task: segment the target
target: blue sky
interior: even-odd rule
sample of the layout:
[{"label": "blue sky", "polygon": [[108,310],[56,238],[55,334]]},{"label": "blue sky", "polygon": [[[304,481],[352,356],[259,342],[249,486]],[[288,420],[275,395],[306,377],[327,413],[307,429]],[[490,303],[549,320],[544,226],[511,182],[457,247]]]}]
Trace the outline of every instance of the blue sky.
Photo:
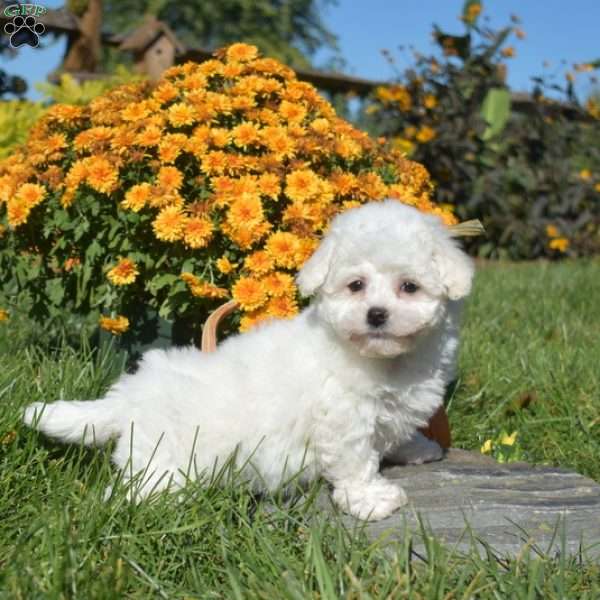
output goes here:
[{"label": "blue sky", "polygon": [[[397,57],[399,66],[410,65],[410,54],[397,51],[399,45],[412,46],[424,53],[432,51],[431,26],[435,22],[445,31],[461,34],[464,29],[458,18],[464,0],[339,0],[336,6],[327,6],[323,14],[325,22],[331,31],[338,35],[341,52],[347,63],[347,72],[363,78],[386,80],[392,76],[392,70],[380,53],[382,49],[388,49]],[[529,77],[544,72],[543,62],[549,60],[550,66],[545,71],[559,73],[561,82],[566,67],[560,61],[566,60],[568,65],[600,58],[600,0],[514,0],[490,0],[484,2],[485,14],[490,16],[492,25],[501,26],[508,23],[511,13],[521,18],[526,37],[523,41],[515,39],[516,57],[509,61],[509,83],[516,91],[528,91],[531,87]],[[64,37],[43,50],[21,49],[15,59],[0,58],[0,65],[8,71],[23,76],[30,84],[29,98],[40,97],[33,87],[34,82],[45,80],[47,74],[59,65],[64,49]],[[577,84],[578,91],[584,98],[592,89],[589,78],[579,76]],[[63,1],[47,0],[39,3],[49,8],[61,6]],[[327,61],[327,52],[317,54],[317,64]]]}]

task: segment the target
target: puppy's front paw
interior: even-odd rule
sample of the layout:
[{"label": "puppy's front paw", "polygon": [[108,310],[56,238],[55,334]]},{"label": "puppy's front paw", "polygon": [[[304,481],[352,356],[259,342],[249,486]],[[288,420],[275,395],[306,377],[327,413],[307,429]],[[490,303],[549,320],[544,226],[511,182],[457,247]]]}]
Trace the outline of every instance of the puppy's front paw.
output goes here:
[{"label": "puppy's front paw", "polygon": [[344,485],[336,486],[333,492],[333,500],[342,510],[362,520],[376,521],[385,518],[397,509],[407,503],[407,498],[403,489],[399,486],[381,478],[369,483],[362,482]]}]

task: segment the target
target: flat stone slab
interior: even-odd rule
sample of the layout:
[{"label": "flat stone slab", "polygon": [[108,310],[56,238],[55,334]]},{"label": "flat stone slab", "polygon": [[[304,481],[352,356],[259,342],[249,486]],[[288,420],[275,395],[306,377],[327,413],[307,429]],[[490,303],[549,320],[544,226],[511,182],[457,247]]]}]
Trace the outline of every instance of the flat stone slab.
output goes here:
[{"label": "flat stone slab", "polygon": [[[528,547],[551,556],[564,552],[575,556],[581,552],[585,559],[600,558],[600,485],[594,481],[574,472],[552,467],[534,466],[524,463],[500,464],[490,458],[477,453],[452,448],[443,461],[416,466],[392,466],[382,469],[385,476],[400,483],[407,493],[409,504],[384,520],[366,524],[365,531],[372,539],[385,535],[392,539],[401,539],[407,529],[415,533],[415,548],[422,546],[422,522],[427,532],[446,545],[467,552],[475,546],[481,554],[486,555],[486,544],[498,556],[515,556]],[[360,523],[351,517],[347,517],[347,525]]]}]

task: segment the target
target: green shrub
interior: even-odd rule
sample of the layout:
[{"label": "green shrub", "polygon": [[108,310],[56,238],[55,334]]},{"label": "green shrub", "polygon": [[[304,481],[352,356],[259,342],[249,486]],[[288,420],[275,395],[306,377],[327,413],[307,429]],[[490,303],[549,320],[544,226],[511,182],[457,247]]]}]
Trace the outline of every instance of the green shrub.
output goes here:
[{"label": "green shrub", "polygon": [[[389,136],[391,143],[427,168],[436,184],[435,199],[442,204],[451,204],[460,220],[479,218],[487,229],[487,236],[470,241],[472,251],[481,256],[526,259],[541,257],[576,256],[597,253],[600,248],[600,123],[590,104],[588,114],[578,103],[569,80],[564,89],[539,77],[527,113],[511,110],[511,94],[505,82],[507,61],[516,52],[508,43],[511,35],[524,36],[515,23],[499,31],[480,24],[481,3],[470,1],[465,4],[463,19],[466,30],[463,36],[449,35],[434,27],[434,37],[441,51],[435,56],[416,55],[416,63],[396,83],[376,90],[366,109],[367,124],[376,134]],[[550,102],[543,94],[549,90],[565,99],[569,106]],[[573,116],[585,117],[574,121]]]},{"label": "green shrub", "polygon": [[0,159],[9,155],[13,147],[23,143],[26,139],[30,129],[43,113],[45,109],[41,103],[22,100],[12,100],[8,101],[0,101]]}]

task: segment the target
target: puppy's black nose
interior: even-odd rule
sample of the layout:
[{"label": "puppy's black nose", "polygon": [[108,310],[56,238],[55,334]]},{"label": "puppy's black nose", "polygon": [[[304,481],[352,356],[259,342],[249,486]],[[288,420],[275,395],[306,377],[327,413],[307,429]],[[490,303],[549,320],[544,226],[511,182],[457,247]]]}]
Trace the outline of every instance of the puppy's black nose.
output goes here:
[{"label": "puppy's black nose", "polygon": [[367,313],[367,322],[370,326],[377,327],[381,327],[387,320],[389,315],[388,311],[384,308],[375,307],[371,307]]}]

